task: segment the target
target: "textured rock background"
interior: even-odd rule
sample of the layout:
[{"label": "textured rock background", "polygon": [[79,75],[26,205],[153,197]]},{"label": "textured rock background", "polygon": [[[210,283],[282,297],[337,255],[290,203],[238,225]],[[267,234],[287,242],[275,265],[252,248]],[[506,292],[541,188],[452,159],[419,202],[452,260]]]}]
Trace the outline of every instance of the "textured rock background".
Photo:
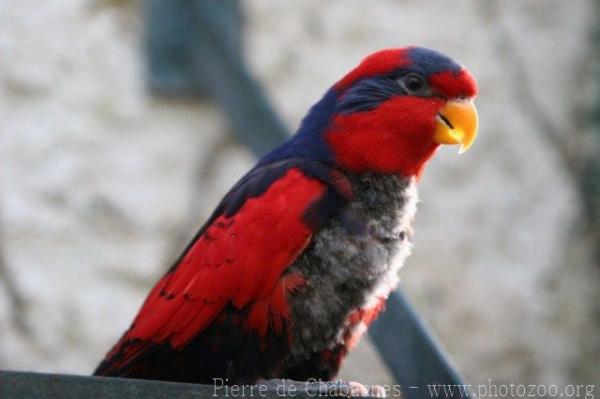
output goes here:
[{"label": "textured rock background", "polygon": [[[337,79],[373,49],[411,44],[434,47],[455,57],[470,68],[480,83],[480,137],[473,149],[459,158],[452,149],[443,149],[428,168],[423,179],[414,254],[401,273],[407,291],[470,382],[577,383],[598,381],[598,266],[591,263],[586,247],[573,241],[580,199],[555,150],[533,113],[521,101],[522,90],[528,90],[554,125],[570,135],[574,109],[589,101],[587,74],[588,40],[594,21],[592,0],[505,2],[451,1],[254,1],[245,2],[246,56],[289,126],[296,126],[308,107]],[[4,0],[0,6],[0,232],[5,264],[0,271],[0,368],[79,373],[88,373],[130,322],[149,287],[181,249],[224,192],[253,162],[252,156],[231,139],[226,121],[211,103],[157,99],[146,93],[141,48],[142,23],[136,1],[80,0]],[[350,359],[344,375],[372,383],[390,380],[367,341]]]}]

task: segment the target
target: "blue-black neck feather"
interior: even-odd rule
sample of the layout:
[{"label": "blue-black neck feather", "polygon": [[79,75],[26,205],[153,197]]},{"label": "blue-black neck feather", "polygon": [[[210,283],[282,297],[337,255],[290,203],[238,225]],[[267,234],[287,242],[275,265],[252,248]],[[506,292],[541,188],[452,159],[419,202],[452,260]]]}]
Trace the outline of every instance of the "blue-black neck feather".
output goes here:
[{"label": "blue-black neck feather", "polygon": [[311,107],[310,111],[302,121],[297,133],[281,145],[270,152],[261,159],[257,165],[257,167],[283,160],[295,158],[318,161],[330,165],[334,163],[333,155],[323,134],[329,125],[336,110],[337,96],[335,89],[331,88],[323,97],[321,100]]},{"label": "blue-black neck feather", "polygon": [[345,114],[368,111],[376,108],[382,103],[395,96],[401,96],[407,94],[405,90],[395,81],[393,76],[382,76],[363,79],[356,83],[346,91],[338,103],[337,108],[338,113]]}]

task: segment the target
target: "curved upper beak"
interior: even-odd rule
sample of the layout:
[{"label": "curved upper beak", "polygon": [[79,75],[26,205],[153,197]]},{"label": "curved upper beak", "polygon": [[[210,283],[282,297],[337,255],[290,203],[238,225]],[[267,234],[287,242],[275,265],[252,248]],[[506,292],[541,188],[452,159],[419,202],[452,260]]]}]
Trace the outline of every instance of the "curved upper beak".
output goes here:
[{"label": "curved upper beak", "polygon": [[472,100],[450,100],[439,111],[437,115],[437,122],[433,140],[438,143],[443,144],[460,144],[459,153],[463,153],[469,149],[475,140],[477,134],[478,122],[477,111]]}]

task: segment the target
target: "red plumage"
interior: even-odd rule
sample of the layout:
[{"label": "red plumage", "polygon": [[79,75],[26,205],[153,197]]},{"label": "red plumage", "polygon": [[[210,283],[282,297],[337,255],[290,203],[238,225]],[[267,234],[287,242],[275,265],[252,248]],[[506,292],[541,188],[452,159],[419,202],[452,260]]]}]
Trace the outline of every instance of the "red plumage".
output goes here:
[{"label": "red plumage", "polygon": [[370,55],[364,58],[360,65],[348,73],[338,82],[333,87],[341,92],[358,80],[365,78],[388,73],[405,65],[411,64],[407,56],[411,47],[398,49],[398,48],[381,50]]},{"label": "red plumage", "polygon": [[[443,104],[442,100],[413,97],[395,97],[381,104],[378,108],[366,113],[355,113],[338,115],[333,119],[332,126],[325,136],[337,155],[337,161],[346,168],[355,172],[363,172],[369,170],[376,170],[385,173],[400,173],[405,176],[418,175],[427,161],[435,152],[439,145],[431,140],[429,133],[434,127],[436,120],[432,117]],[[403,135],[395,134],[395,126],[403,126]]]},{"label": "red plumage", "polygon": [[125,353],[119,361],[114,361],[103,373],[126,367],[150,344],[168,343],[176,350],[181,349],[214,320],[229,301],[237,310],[249,306],[247,319],[239,321],[246,329],[255,331],[263,337],[269,327],[279,330],[290,314],[285,296],[303,283],[302,276],[294,275],[281,276],[284,270],[309,243],[312,233],[311,228],[303,222],[303,215],[311,204],[322,196],[326,186],[318,180],[307,177],[296,169],[291,169],[274,183],[259,198],[249,198],[234,216],[219,216],[195,241],[176,268],[165,275],[152,290],[130,328],[109,354],[108,358],[125,349]]},{"label": "red plumage", "polygon": [[429,82],[436,91],[442,94],[447,98],[473,98],[477,93],[477,88],[476,83],[472,75],[463,69],[458,72],[451,72],[447,71],[438,73],[433,75],[429,78]]}]

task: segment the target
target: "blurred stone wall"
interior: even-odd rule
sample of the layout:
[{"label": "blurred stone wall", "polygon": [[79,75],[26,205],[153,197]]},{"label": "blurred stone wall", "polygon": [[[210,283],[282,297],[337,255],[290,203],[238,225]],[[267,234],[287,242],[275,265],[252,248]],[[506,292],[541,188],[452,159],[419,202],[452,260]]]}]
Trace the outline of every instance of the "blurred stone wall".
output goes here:
[{"label": "blurred stone wall", "polygon": [[[576,383],[598,380],[598,266],[589,261],[585,246],[573,258],[573,226],[580,211],[578,194],[553,145],[531,111],[522,103],[523,88],[565,135],[574,122],[572,109],[586,102],[585,64],[593,12],[592,0],[479,2],[475,1],[252,1],[245,1],[246,56],[284,119],[293,128],[326,88],[369,53],[380,48],[416,44],[439,49],[468,66],[479,81],[480,136],[472,150],[462,156],[445,147],[430,164],[422,182],[414,255],[403,268],[402,279],[407,291],[470,382]],[[5,264],[0,269],[0,368],[88,374],[130,322],[151,284],[168,266],[226,190],[255,160],[232,139],[225,120],[211,102],[157,99],[147,94],[141,46],[143,27],[137,2],[124,0],[6,0],[0,4],[0,240]],[[367,341],[351,357],[343,375],[370,383],[390,381]]]}]

